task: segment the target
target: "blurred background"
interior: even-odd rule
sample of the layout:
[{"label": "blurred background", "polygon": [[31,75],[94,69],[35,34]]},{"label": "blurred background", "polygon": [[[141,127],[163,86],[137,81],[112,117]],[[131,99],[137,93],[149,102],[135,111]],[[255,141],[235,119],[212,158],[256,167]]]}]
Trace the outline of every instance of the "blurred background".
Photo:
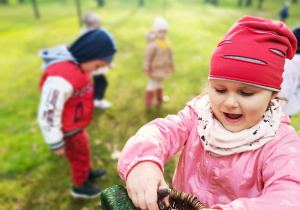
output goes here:
[{"label": "blurred background", "polygon": [[[117,173],[117,162],[119,154],[128,139],[143,125],[156,118],[174,114],[183,109],[186,103],[203,92],[207,85],[210,57],[216,46],[233,23],[245,15],[255,16],[279,20],[279,12],[286,2],[286,0],[94,0],[0,0],[0,192],[0,209],[73,209],[85,210],[100,208],[100,199],[88,200],[73,200],[69,194],[71,183],[68,161],[51,153],[40,132],[37,122],[37,111],[39,103],[39,81],[42,74],[41,67],[42,61],[36,53],[41,49],[63,44],[70,45],[80,34],[81,18],[85,12],[95,12],[102,20],[102,27],[110,32],[114,37],[118,50],[114,60],[115,68],[106,75],[109,82],[105,97],[112,102],[112,107],[105,111],[95,109],[92,123],[86,128],[90,136],[90,143],[92,151],[92,162],[96,168],[105,168],[109,171],[107,177],[97,182],[103,189],[118,184],[125,185]],[[146,33],[152,29],[153,18],[163,15],[169,23],[168,37],[171,40],[175,63],[175,73],[164,81],[165,93],[170,97],[170,101],[156,108],[146,108],[144,101],[144,94],[148,79],[143,73],[142,65],[146,42]],[[285,21],[290,28],[300,25],[300,1],[290,0],[289,16]],[[174,156],[167,164],[165,170],[165,178],[170,185],[178,157]],[[300,114],[292,117],[292,124],[300,134]]]}]

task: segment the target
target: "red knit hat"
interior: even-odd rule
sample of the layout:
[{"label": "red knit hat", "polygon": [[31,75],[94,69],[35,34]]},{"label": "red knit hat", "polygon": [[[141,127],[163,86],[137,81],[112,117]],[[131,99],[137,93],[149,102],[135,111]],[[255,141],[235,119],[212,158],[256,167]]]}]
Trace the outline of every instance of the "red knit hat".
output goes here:
[{"label": "red knit hat", "polygon": [[209,79],[221,79],[237,81],[257,86],[274,91],[280,91],[281,87],[280,86],[283,80],[282,75],[284,68],[285,58],[292,59],[297,49],[297,40],[291,31],[283,22],[255,17],[245,16],[234,24],[225,35],[221,42],[219,43],[212,56],[210,66],[210,72]]}]

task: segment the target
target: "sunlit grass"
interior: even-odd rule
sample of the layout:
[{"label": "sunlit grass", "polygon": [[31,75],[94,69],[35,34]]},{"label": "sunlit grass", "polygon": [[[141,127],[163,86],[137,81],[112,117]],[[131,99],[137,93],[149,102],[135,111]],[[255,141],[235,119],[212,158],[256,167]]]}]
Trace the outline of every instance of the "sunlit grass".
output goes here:
[{"label": "sunlit grass", "polygon": [[[277,12],[285,1],[266,1],[263,10],[257,11],[254,6],[248,9],[242,8],[236,9],[235,1],[227,0],[221,1],[219,7],[204,5],[202,1],[190,0],[172,1],[146,1],[145,7],[138,9],[136,0],[123,1],[119,0],[109,0],[104,8],[97,8],[95,1],[90,0],[82,2],[82,12],[93,11],[100,15],[103,20],[103,27],[107,29],[113,34],[118,48],[118,52],[114,62],[116,66],[107,76],[110,83],[105,97],[113,103],[113,107],[106,111],[95,110],[93,121],[87,129],[90,135],[92,152],[92,161],[95,167],[104,167],[108,169],[110,175],[97,183],[104,188],[117,184],[124,184],[118,175],[116,170],[117,159],[112,159],[111,154],[116,150],[122,150],[125,143],[142,125],[157,117],[164,117],[169,114],[175,114],[184,107],[187,102],[203,91],[207,84],[207,78],[211,53],[224,34],[235,21],[245,15],[254,15],[271,18],[277,18]],[[38,50],[60,44],[70,44],[80,34],[74,1],[57,1],[53,3],[44,1],[39,4],[41,19],[35,21],[29,0],[25,5],[12,4],[8,6],[0,6],[0,116],[0,209],[85,209],[96,209],[99,205],[99,200],[87,201],[75,201],[70,198],[69,191],[71,185],[68,162],[64,158],[56,157],[50,152],[41,135],[36,119],[39,97],[39,80],[42,73],[40,68],[42,61],[37,55]],[[144,104],[144,92],[148,79],[143,76],[142,67],[143,56],[146,43],[145,35],[152,25],[152,19],[157,16],[165,16],[170,24],[169,37],[171,41],[175,60],[175,73],[164,81],[165,93],[170,96],[170,101],[159,108],[147,109]],[[300,22],[299,5],[291,7],[291,17],[286,23],[291,27]],[[173,158],[166,166],[165,175],[167,182],[171,183],[172,175],[177,158]],[[299,116],[295,116],[292,121],[296,129],[300,134]]]}]

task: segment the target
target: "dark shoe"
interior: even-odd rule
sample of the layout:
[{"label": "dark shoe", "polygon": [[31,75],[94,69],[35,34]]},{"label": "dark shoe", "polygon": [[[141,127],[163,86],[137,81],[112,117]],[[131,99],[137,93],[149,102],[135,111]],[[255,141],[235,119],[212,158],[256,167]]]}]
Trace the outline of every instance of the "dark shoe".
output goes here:
[{"label": "dark shoe", "polygon": [[74,186],[73,184],[71,191],[71,195],[76,198],[80,198],[91,199],[100,196],[101,190],[101,188],[92,184],[88,181],[86,181],[80,186]]},{"label": "dark shoe", "polygon": [[89,181],[93,181],[101,178],[107,174],[107,171],[104,169],[91,169],[89,173],[88,179]]}]

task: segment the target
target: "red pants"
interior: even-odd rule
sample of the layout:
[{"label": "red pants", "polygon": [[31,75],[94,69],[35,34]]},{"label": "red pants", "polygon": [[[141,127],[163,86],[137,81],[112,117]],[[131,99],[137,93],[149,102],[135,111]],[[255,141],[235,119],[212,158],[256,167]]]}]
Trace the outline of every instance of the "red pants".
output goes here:
[{"label": "red pants", "polygon": [[78,186],[82,184],[87,180],[89,172],[92,166],[90,160],[90,153],[89,138],[87,133],[84,130],[72,136],[64,138],[65,144],[65,154],[70,163],[71,167],[71,172],[73,183]]}]

